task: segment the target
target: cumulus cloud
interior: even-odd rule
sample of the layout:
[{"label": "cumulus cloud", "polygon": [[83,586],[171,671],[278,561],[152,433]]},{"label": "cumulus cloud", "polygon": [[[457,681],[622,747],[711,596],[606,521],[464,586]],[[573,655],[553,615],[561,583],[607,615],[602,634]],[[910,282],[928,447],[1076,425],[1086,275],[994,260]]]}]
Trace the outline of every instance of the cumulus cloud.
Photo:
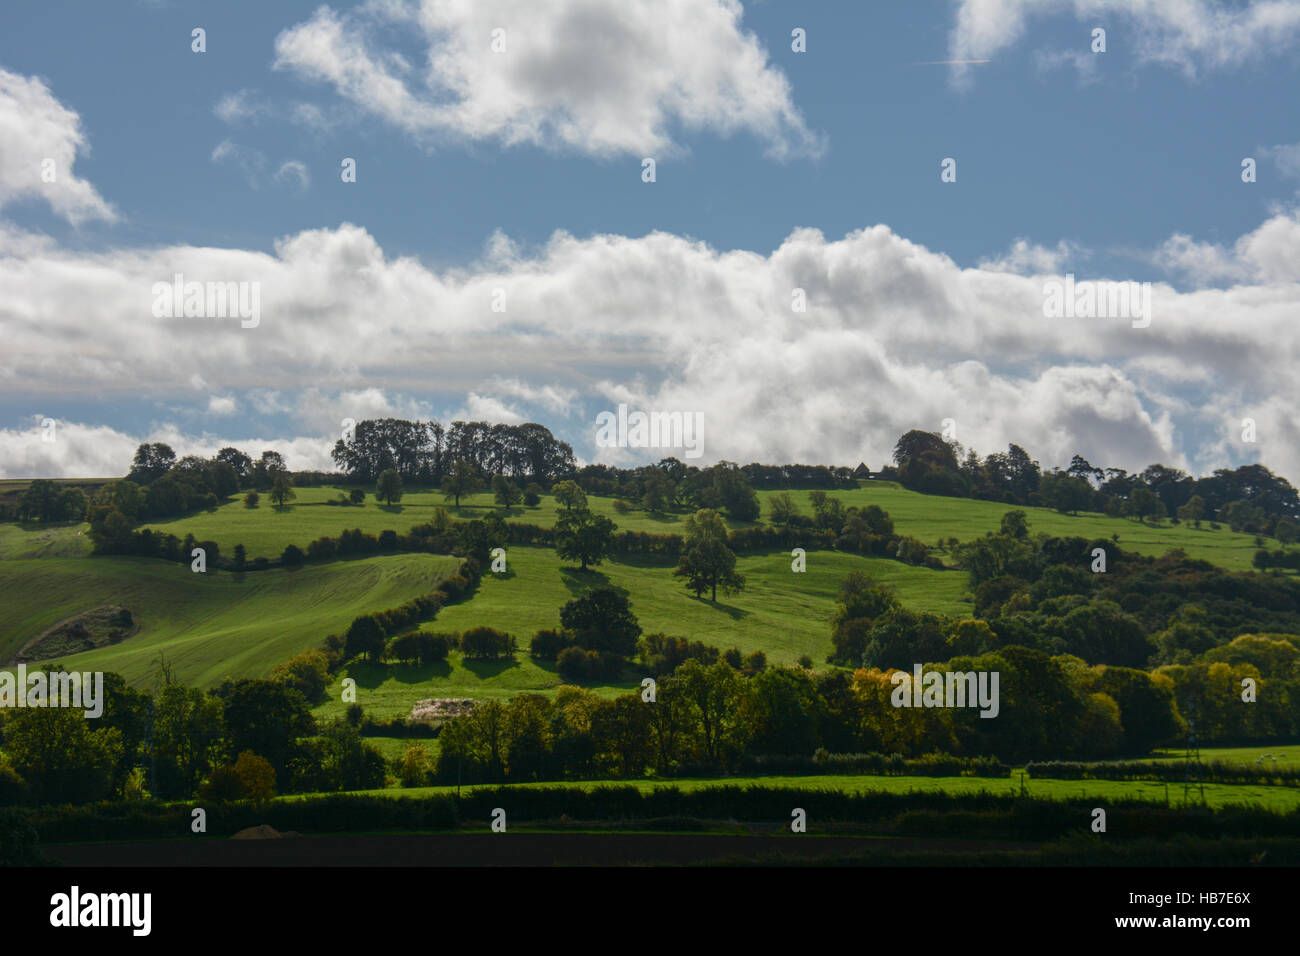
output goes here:
[{"label": "cumulus cloud", "polygon": [[296,470],[330,470],[334,467],[329,455],[333,440],[309,437],[278,438],[238,436],[187,435],[174,425],[162,425],[138,434],[130,434],[108,426],[59,421],[53,442],[44,440],[39,416],[35,416],[29,428],[0,429],[0,478],[53,477],[93,478],[125,475],[138,444],[145,442],[162,442],[170,445],[179,457],[192,454],[210,458],[221,448],[230,445],[241,448],[256,457],[264,450],[275,450],[282,454],[290,468]]},{"label": "cumulus cloud", "polygon": [[[392,1],[341,14],[326,6],[276,37],[274,65],[312,81],[329,84],[345,101],[429,143],[448,137],[472,141],[492,139],[507,145],[527,144],[597,156],[670,154],[679,150],[673,130],[707,130],[723,136],[746,131],[765,143],[769,155],[779,159],[821,153],[824,140],[808,129],[793,101],[789,82],[752,33],[743,30],[740,0],[664,0],[601,4],[578,0],[543,0],[525,5],[505,0],[424,0],[420,4]],[[418,37],[425,62],[417,64],[382,42],[381,35],[395,24]]]},{"label": "cumulus cloud", "polygon": [[1232,246],[1198,241],[1184,234],[1176,234],[1160,246],[1152,261],[1167,272],[1181,274],[1195,285],[1204,286],[1227,281],[1274,283],[1300,282],[1300,215],[1294,212],[1275,214],[1255,230],[1237,239]]},{"label": "cumulus cloud", "polygon": [[1086,251],[1073,242],[1061,240],[1052,248],[1032,243],[1026,239],[1021,238],[1015,240],[1007,252],[997,258],[981,260],[979,264],[982,269],[1026,275],[1056,274],[1073,261],[1086,257]]},{"label": "cumulus cloud", "polygon": [[75,225],[90,219],[116,220],[116,213],[89,182],[76,176],[73,169],[78,154],[86,154],[89,149],[78,114],[60,103],[41,79],[13,73],[0,68],[0,207],[23,198],[38,197],[45,199],[56,213]]},{"label": "cumulus cloud", "polygon": [[[1124,25],[1128,45],[1140,62],[1175,67],[1191,78],[1202,71],[1235,68],[1293,48],[1300,35],[1300,0],[1247,0],[1243,3],[1228,3],[1217,0],[959,0],[949,38],[949,55],[955,60],[995,57],[1019,42],[1028,30],[1030,19],[1070,14],[1092,26]],[[1084,56],[1059,53],[1039,54],[1039,63],[1073,62],[1088,70],[1092,64]],[[970,68],[957,63],[950,73],[959,85],[970,82]]]},{"label": "cumulus cloud", "polygon": [[208,403],[207,410],[210,415],[221,416],[226,416],[234,414],[238,407],[238,403],[234,398],[227,396],[210,396]]},{"label": "cumulus cloud", "polygon": [[[1297,247],[1300,217],[1279,214],[1206,261],[1222,283],[1188,291],[1153,284],[1151,325],[1139,330],[1123,319],[1046,319],[1043,314],[1045,273],[1065,251],[1012,246],[1030,276],[1004,266],[966,268],[877,224],[834,240],[813,229],[795,229],[772,254],[722,250],[672,234],[574,236],[561,232],[527,255],[502,236],[495,244],[503,253],[467,268],[437,271],[412,258],[389,257],[366,230],[354,225],[303,231],[278,241],[272,252],[179,246],[86,253],[0,231],[0,319],[13,360],[0,367],[0,395],[30,403],[131,399],[195,403],[212,395],[241,396],[240,407],[286,415],[306,444],[327,455],[346,417],[483,418],[506,422],[541,420],[566,438],[583,458],[596,459],[594,414],[622,402],[644,409],[703,413],[705,459],[883,464],[900,432],[956,418],[959,441],[984,453],[1020,442],[1049,464],[1065,464],[1074,452],[1114,466],[1229,464],[1225,456],[1257,452],[1269,466],[1300,478],[1300,443],[1289,441],[1284,409],[1300,404]],[[154,318],[151,288],[178,273],[187,281],[259,283],[261,324],[245,330],[237,320]],[[1224,422],[1253,408],[1259,411],[1260,443],[1251,449],[1222,444]],[[0,447],[7,474],[39,464],[29,443]],[[1194,239],[1168,265],[1190,267]],[[790,308],[796,287],[807,295],[807,312]],[[492,311],[497,289],[507,292],[508,311]],[[1227,382],[1240,389],[1221,405]]]}]

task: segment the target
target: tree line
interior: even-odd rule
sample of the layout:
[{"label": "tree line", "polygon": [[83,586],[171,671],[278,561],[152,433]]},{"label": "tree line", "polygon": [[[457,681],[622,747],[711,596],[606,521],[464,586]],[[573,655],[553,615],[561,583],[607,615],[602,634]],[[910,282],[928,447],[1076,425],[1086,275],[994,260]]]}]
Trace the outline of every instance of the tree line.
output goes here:
[{"label": "tree line", "polygon": [[926,493],[1054,508],[1065,513],[1089,511],[1156,521],[1166,518],[1199,526],[1203,519],[1223,521],[1235,531],[1279,536],[1279,540],[1294,541],[1300,528],[1300,496],[1287,480],[1259,464],[1217,470],[1198,479],[1180,470],[1156,463],[1133,475],[1123,469],[1095,466],[1076,454],[1067,468],[1045,471],[1020,445],[1012,444],[1005,453],[995,452],[984,458],[937,433],[913,430],[900,437],[893,451],[893,467],[883,469],[877,477],[897,479],[906,488]]}]

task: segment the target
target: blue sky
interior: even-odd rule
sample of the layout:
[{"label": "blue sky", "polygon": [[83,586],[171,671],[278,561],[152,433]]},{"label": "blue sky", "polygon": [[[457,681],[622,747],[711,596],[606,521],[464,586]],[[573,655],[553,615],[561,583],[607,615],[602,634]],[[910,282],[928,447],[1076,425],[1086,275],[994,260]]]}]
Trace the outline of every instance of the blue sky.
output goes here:
[{"label": "blue sky", "polygon": [[[33,299],[0,308],[16,360],[0,379],[0,474],[108,468],[129,442],[162,435],[199,450],[223,440],[276,442],[310,465],[339,414],[472,414],[544,421],[592,459],[591,421],[615,399],[704,411],[713,422],[710,457],[879,462],[902,429],[937,426],[946,406],[968,417],[967,442],[985,453],[1017,440],[1053,465],[1074,451],[1133,468],[1157,459],[1197,470],[1260,458],[1300,472],[1284,377],[1254,371],[1297,347],[1284,316],[1300,312],[1293,261],[1300,166],[1300,4],[1192,3],[1209,40],[1170,3],[1057,2],[748,3],[730,30],[723,0],[673,0],[669,14],[577,0],[522,4],[432,2],[463,33],[428,31],[394,16],[416,4],[11,2],[0,42],[0,70],[42,87],[79,125],[74,176],[99,198],[70,206],[22,180],[31,165],[16,124],[0,126],[2,264]],[[655,34],[671,16],[679,71],[717,59],[739,90],[686,89],[703,118],[692,123],[670,82],[606,61],[584,82],[612,90],[572,117],[554,96],[547,122],[569,122],[568,132],[510,141],[527,123],[496,122],[493,110],[529,85],[484,93],[484,111],[438,112],[457,97],[424,84],[426,62],[492,21],[507,24],[507,55],[537,55],[536,77],[581,70],[607,36]],[[140,318],[95,292],[98,270],[137,287],[191,247],[226,251],[237,272],[280,294],[279,326],[207,346],[190,331],[140,332]],[[1163,283],[1164,330],[1138,343],[1131,330],[1048,334],[1015,314],[1042,275]],[[765,316],[756,301],[785,279],[781,248],[828,284],[813,319]],[[334,25],[411,97],[392,112],[375,91],[322,76],[356,67],[321,40]],[[339,272],[374,270],[383,292],[304,303],[313,254]],[[469,288],[534,284],[506,321],[464,311]],[[763,355],[788,348],[790,364],[758,371],[760,389],[690,353],[726,352],[727,369],[745,366],[747,337]],[[547,15],[593,31],[568,31],[568,55],[537,51]],[[640,148],[619,120],[650,105],[659,141]],[[36,416],[54,416],[81,448],[37,446]],[[1258,449],[1232,439],[1230,423],[1249,414],[1268,424]],[[403,258],[414,268],[449,298],[403,290]],[[55,338],[41,313],[85,303]],[[313,337],[325,343],[309,363],[275,363]],[[275,243],[307,235],[314,239],[290,268]],[[641,156],[657,157],[657,182],[641,182]],[[939,182],[942,158],[957,159],[957,183]],[[357,183],[340,182],[341,158],[357,159]],[[1105,54],[1088,51],[1094,26],[1108,30]],[[627,239],[601,266],[601,236]],[[1258,182],[1241,183],[1239,163],[1256,157]],[[392,313],[367,333],[366,303]],[[757,68],[734,66],[741,48],[761,54]],[[558,230],[574,238],[571,256],[549,244]],[[791,51],[792,28],[807,30],[807,53]],[[206,53],[190,51],[193,27],[206,29]],[[962,72],[936,61],[986,59]],[[458,81],[480,83],[479,63]]]}]

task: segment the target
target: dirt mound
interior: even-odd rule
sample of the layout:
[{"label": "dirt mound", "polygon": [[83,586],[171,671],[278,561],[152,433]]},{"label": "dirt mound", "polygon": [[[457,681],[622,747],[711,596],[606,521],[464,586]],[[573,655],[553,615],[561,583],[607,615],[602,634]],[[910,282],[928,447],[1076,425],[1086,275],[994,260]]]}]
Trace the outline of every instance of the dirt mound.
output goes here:
[{"label": "dirt mound", "polygon": [[140,629],[130,610],[123,606],[107,605],[82,612],[61,621],[26,643],[14,658],[12,663],[47,660],[117,643],[135,634]]},{"label": "dirt mound", "polygon": [[252,840],[293,838],[301,835],[295,831],[286,831],[282,833],[268,825],[264,824],[240,830],[231,836],[231,840]]}]

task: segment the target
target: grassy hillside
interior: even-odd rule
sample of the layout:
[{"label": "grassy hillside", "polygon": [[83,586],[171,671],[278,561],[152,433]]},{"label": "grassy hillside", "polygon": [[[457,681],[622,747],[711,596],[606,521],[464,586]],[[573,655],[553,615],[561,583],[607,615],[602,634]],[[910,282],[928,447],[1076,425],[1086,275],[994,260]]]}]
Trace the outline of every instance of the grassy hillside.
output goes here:
[{"label": "grassy hillside", "polygon": [[[225,555],[242,542],[250,557],[276,557],[289,543],[305,546],[311,539],[356,527],[374,535],[387,528],[403,532],[430,519],[438,506],[447,506],[440,491],[426,490],[408,492],[397,506],[381,506],[370,496],[362,507],[339,507],[326,504],[340,488],[297,488],[298,499],[282,509],[273,508],[264,495],[259,509],[246,509],[239,499],[210,511],[151,525],[164,532],[216,541]],[[1206,522],[1200,530],[1166,523],[1157,527],[1097,514],[1063,515],[1045,508],[1025,508],[1032,532],[1109,538],[1118,533],[1120,547],[1157,557],[1173,547],[1231,570],[1249,570],[1255,548],[1252,535],[1210,530]],[[890,513],[898,533],[913,536],[928,544],[954,536],[964,541],[997,529],[1002,515],[1014,506],[968,499],[923,495],[889,482],[864,481],[858,489],[831,492],[848,506],[878,505]],[[592,511],[612,518],[621,530],[680,533],[684,515],[652,516],[638,510],[621,515],[614,512],[613,499],[589,497]],[[514,507],[508,519],[549,526],[555,523],[557,511],[554,499],[546,495],[538,507]],[[490,493],[463,497],[460,509],[448,506],[454,518],[471,519],[495,508]],[[792,491],[791,495],[805,514],[812,512],[808,491]],[[758,492],[766,520],[768,499],[779,492]],[[748,523],[729,522],[734,529]]]},{"label": "grassy hillside", "polygon": [[442,576],[453,572],[458,563],[454,558],[411,554],[342,562],[294,571],[277,569],[247,574],[194,575],[187,566],[153,559],[112,557],[0,560],[0,591],[6,596],[0,608],[0,656],[8,660],[27,640],[67,617],[101,605],[120,604],[130,608],[141,631],[120,644],[61,658],[69,669],[117,671],[133,682],[145,681],[160,650],[164,652],[178,679],[199,686],[213,686],[226,676],[263,676],[276,664],[305,649],[318,646],[325,635],[343,630],[354,617],[392,607],[430,590]]},{"label": "grassy hillside", "polygon": [[[263,676],[273,665],[345,628],[354,616],[395,606],[424,591],[455,564],[451,558],[403,555],[237,575],[194,576],[186,566],[148,559],[91,556],[86,524],[51,526],[0,524],[0,584],[8,597],[0,611],[0,659],[8,659],[28,640],[69,617],[104,605],[126,605],[141,628],[124,642],[67,658],[68,664],[119,671],[136,683],[145,679],[161,649],[184,681],[210,687],[226,676]],[[864,568],[896,589],[904,605],[959,616],[970,612],[966,576],[834,552],[811,552],[806,573],[794,574],[787,554],[741,555],[738,568],[749,583],[743,593],[720,597],[717,605],[694,598],[672,574],[672,563],[638,556],[623,557],[584,575],[563,565],[550,548],[512,547],[506,576],[488,575],[472,600],[444,609],[430,628],[457,631],[483,623],[516,634],[522,651],[518,663],[491,671],[451,661],[442,672],[400,677],[388,671],[354,675],[384,715],[404,714],[418,696],[505,696],[525,690],[548,692],[560,683],[552,671],[526,659],[527,640],[540,628],[557,626],[560,606],[593,587],[606,583],[626,592],[646,633],[661,631],[747,652],[762,650],[774,664],[793,664],[806,653],[820,664],[830,649],[829,626],[838,586],[849,569]],[[211,511],[154,525],[161,530],[218,542],[225,554],[242,542],[250,558],[278,556],[283,547],[356,526],[373,534],[390,528],[404,532],[431,517],[445,499],[437,490],[411,490],[399,506],[336,507],[324,503],[338,494],[337,488],[300,488],[297,501],[285,508],[246,509],[238,499]],[[1026,509],[1033,532],[1119,538],[1120,546],[1155,555],[1177,546],[1228,568],[1247,568],[1254,548],[1251,536],[1170,526],[1152,527],[1099,515],[1064,516],[1045,509]],[[932,544],[939,538],[971,539],[996,528],[1007,505],[921,495],[884,481],[834,493],[848,505],[878,504],[890,513],[898,531]],[[610,498],[589,498],[593,510],[610,516],[622,529],[680,532],[684,516],[617,515]],[[554,500],[546,496],[537,508],[514,508],[509,519],[551,525],[557,516]],[[471,519],[494,508],[489,494],[468,497],[452,515]],[[790,492],[805,513],[811,513],[809,492]]]}]

